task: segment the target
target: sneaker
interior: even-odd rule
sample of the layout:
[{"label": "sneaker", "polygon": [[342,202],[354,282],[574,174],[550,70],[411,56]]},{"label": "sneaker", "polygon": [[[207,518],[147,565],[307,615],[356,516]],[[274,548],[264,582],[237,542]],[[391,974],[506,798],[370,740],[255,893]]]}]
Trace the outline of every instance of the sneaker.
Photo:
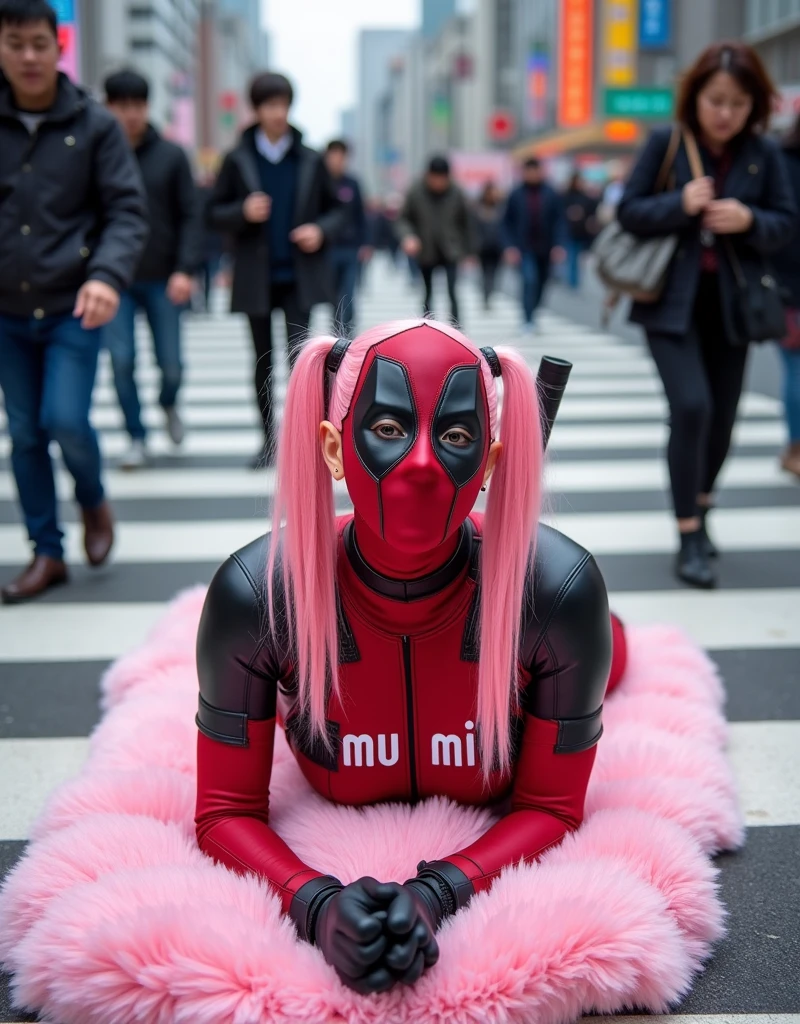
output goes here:
[{"label": "sneaker", "polygon": [[520,329],[520,333],[521,337],[526,338],[533,337],[536,333],[536,329],[534,323],[524,323]]},{"label": "sneaker", "polygon": [[181,445],[184,439],[185,432],[184,427],[176,407],[173,406],[165,409],[168,433],[173,444],[177,446]]},{"label": "sneaker", "polygon": [[139,439],[132,439],[128,449],[119,461],[119,467],[124,470],[134,470],[142,468],[147,464],[147,454],[144,440]]}]

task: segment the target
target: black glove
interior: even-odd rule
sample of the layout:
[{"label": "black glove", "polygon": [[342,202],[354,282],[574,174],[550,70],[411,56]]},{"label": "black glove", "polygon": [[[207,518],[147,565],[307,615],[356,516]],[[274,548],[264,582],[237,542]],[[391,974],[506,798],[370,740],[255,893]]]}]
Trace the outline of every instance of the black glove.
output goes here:
[{"label": "black glove", "polygon": [[383,962],[392,972],[394,978],[404,984],[410,985],[418,981],[424,971],[439,960],[439,948],[434,935],[443,915],[438,896],[424,883],[411,880],[402,885],[390,883],[395,890],[395,895],[387,911],[386,917],[385,932],[392,944],[383,957]]},{"label": "black glove", "polygon": [[318,905],[312,908],[308,939],[320,948],[327,962],[333,966],[343,983],[361,994],[386,992],[398,979],[381,959],[390,942],[384,932],[387,909],[396,895],[394,885],[384,885],[369,877],[365,877],[338,890],[330,889],[322,894]]}]

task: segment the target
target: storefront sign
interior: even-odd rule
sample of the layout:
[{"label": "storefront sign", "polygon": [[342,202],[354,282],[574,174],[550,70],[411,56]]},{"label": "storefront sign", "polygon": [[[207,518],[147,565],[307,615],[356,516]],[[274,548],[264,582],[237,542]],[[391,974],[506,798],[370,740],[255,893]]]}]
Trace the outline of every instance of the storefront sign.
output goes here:
[{"label": "storefront sign", "polygon": [[579,127],[591,122],[593,113],[593,0],[561,0],[559,28],[558,122],[561,127]]},{"label": "storefront sign", "polygon": [[78,27],[76,6],[74,0],[50,0],[58,21],[58,38],[62,51],[62,55],[59,67],[71,78],[76,81],[80,78],[79,69]]},{"label": "storefront sign", "polygon": [[668,87],[639,87],[635,88],[607,88],[604,94],[604,112],[607,116],[615,118],[637,118],[670,119],[673,113],[674,97],[673,90]]},{"label": "storefront sign", "polygon": [[636,82],[636,56],[637,52],[636,27],[638,0],[604,0],[603,9],[603,81],[606,86],[630,86]]},{"label": "storefront sign", "polygon": [[671,42],[671,23],[672,19],[671,0],[640,0],[639,45],[641,49],[661,49],[669,46]]}]

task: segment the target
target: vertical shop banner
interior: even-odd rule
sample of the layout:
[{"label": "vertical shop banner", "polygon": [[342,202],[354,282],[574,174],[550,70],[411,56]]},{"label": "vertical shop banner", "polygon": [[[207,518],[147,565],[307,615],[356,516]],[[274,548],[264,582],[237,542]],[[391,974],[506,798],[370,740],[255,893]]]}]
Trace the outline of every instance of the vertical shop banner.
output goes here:
[{"label": "vertical shop banner", "polygon": [[541,52],[529,55],[527,63],[526,86],[526,128],[536,128],[544,126],[547,121],[547,103],[549,86],[550,60],[548,53]]},{"label": "vertical shop banner", "polygon": [[559,26],[558,122],[560,127],[577,127],[585,125],[593,119],[593,0],[561,0]]},{"label": "vertical shop banner", "polygon": [[641,49],[657,49],[669,47],[671,40],[671,0],[640,0],[641,4],[639,31],[639,44]]},{"label": "vertical shop banner", "polygon": [[62,55],[59,67],[74,81],[78,81],[80,76],[79,69],[78,24],[75,0],[49,0],[58,18],[58,38],[62,51]]},{"label": "vertical shop banner", "polygon": [[637,26],[638,0],[604,0],[603,11],[603,81],[606,86],[623,87],[633,85],[637,78],[636,60],[637,56]]}]

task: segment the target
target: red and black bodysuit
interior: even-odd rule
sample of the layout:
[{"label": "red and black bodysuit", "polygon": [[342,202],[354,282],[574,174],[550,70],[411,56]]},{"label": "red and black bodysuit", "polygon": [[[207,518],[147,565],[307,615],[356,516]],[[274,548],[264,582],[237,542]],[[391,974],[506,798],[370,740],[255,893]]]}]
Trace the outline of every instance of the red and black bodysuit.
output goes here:
[{"label": "red and black bodysuit", "polygon": [[[419,349],[413,359],[391,339],[369,352],[342,433],[344,468],[357,514],[338,519],[339,678],[342,701],[330,695],[325,719],[332,752],[310,736],[298,714],[297,687],[280,607],[273,632],[265,606],[266,536],[237,552],[221,567],[211,584],[198,635],[198,665],[200,682],[197,833],[202,850],[233,869],[256,872],[277,892],[303,937],[309,937],[309,911],[332,878],[302,862],[269,826],[269,785],[275,730],[282,723],[295,758],[312,787],[331,801],[355,806],[388,800],[412,802],[439,794],[469,805],[509,800],[508,813],[473,844],[428,867],[447,891],[449,913],[488,886],[506,864],[533,859],[579,825],[601,727],[601,711],[612,662],[612,626],[603,578],[590,554],[553,528],[539,526],[534,559],[526,581],[519,652],[520,710],[513,720],[513,769],[510,777],[493,770],[484,782],[475,730],[483,516],[471,513],[489,446],[484,388],[474,354],[449,340],[430,367]],[[393,448],[374,432],[375,423],[393,423],[406,437],[392,436]],[[404,514],[416,486],[425,489],[417,514]],[[436,451],[449,436],[454,451]]]}]

